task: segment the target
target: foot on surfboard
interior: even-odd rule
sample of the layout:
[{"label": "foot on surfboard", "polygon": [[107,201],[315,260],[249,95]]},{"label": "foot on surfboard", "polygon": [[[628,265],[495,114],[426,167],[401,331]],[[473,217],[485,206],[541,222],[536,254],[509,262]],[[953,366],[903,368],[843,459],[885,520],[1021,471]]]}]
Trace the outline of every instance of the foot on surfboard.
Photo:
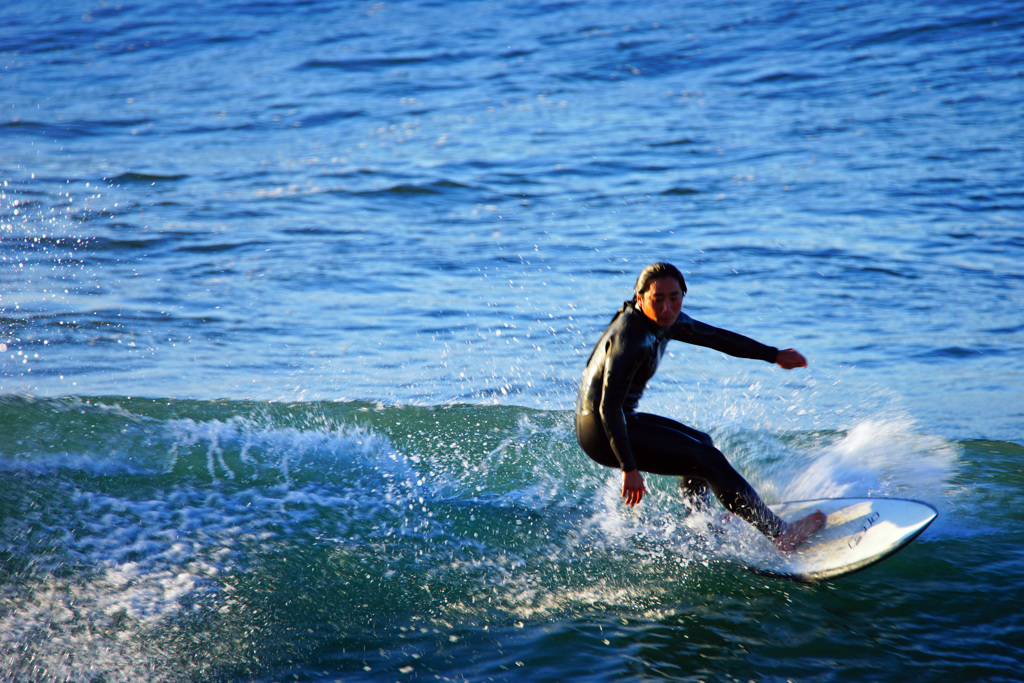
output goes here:
[{"label": "foot on surfboard", "polygon": [[820,511],[816,511],[806,517],[791,523],[787,523],[781,535],[773,541],[780,552],[789,553],[795,551],[813,534],[823,526],[826,520],[826,515]]}]

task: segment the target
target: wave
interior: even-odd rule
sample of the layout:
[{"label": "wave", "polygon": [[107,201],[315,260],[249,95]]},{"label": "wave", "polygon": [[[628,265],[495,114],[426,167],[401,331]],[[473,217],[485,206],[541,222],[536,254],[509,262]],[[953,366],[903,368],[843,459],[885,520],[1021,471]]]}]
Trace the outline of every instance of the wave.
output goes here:
[{"label": "wave", "polygon": [[[687,581],[714,586],[736,580],[721,564],[735,549],[707,534],[706,519],[687,517],[672,480],[649,481],[650,497],[633,512],[619,502],[616,474],[587,460],[575,446],[569,413],[502,406],[397,406],[358,402],[293,403],[66,397],[59,400],[7,395],[0,400],[0,423],[8,437],[0,448],[3,578],[0,620],[6,672],[46,671],[49,677],[80,678],[89,666],[149,680],[252,674],[265,658],[298,657],[292,629],[325,629],[331,639],[367,643],[453,635],[467,628],[604,611],[658,614]],[[719,439],[766,498],[820,495],[894,495],[925,498],[942,506],[957,475],[963,446],[916,433],[900,422],[865,422],[847,432],[772,434],[736,431]]]},{"label": "wave", "polygon": [[131,172],[124,172],[108,180],[113,184],[144,183],[154,184],[160,182],[176,182],[188,179],[189,175],[179,174],[162,174]]}]

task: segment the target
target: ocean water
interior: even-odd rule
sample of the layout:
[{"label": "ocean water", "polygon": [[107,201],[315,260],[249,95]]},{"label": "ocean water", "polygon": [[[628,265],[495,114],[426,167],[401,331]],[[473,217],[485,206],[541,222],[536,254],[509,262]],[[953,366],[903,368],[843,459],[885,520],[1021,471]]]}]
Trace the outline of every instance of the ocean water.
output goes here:
[{"label": "ocean water", "polygon": [[[0,681],[1024,681],[1024,122],[1024,6],[992,2],[682,2],[419,0],[404,2],[9,1],[0,8]],[[882,564],[828,583],[806,585],[755,576],[735,566],[737,547],[686,515],[673,480],[649,478],[651,495],[634,511],[619,503],[616,473],[593,464],[576,447],[571,426],[576,384],[590,348],[646,263],[674,261],[691,285],[684,309],[695,318],[805,353],[811,366],[795,372],[681,345],[671,349],[643,404],[707,431],[769,502],[824,496],[895,496],[929,501],[940,517],[915,543]]]}]

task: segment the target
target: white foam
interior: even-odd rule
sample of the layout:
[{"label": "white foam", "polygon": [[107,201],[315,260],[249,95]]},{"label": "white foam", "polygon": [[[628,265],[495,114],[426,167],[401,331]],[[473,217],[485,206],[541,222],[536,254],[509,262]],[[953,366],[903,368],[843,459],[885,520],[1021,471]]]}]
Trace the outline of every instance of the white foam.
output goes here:
[{"label": "white foam", "polygon": [[[0,596],[0,647],[3,670],[18,679],[90,680],[100,671],[106,681],[173,680],[182,672],[173,670],[176,653],[164,651],[161,638],[179,615],[222,603],[235,574],[249,570],[246,564],[258,555],[252,550],[282,536],[302,535],[324,507],[373,520],[390,498],[415,494],[411,468],[383,437],[358,429],[312,430],[260,428],[243,419],[200,423],[184,419],[161,423],[170,442],[166,471],[171,471],[183,456],[205,468],[195,481],[187,475],[171,487],[133,485],[128,494],[117,495],[56,476],[50,497],[52,505],[35,524],[35,534],[15,534],[20,546],[4,548],[16,556],[32,558],[32,572]],[[59,467],[101,475],[142,474],[116,461],[98,464],[94,456],[65,456],[6,464],[14,470],[33,474]],[[361,486],[352,477],[373,480],[374,487]]]},{"label": "white foam", "polygon": [[934,499],[941,496],[957,465],[958,453],[956,446],[940,438],[915,432],[911,423],[905,420],[869,420],[856,425],[840,440],[823,448],[814,454],[808,466],[780,489],[780,500],[795,500],[828,497],[902,495]]},{"label": "white foam", "polygon": [[[167,421],[165,425],[172,442],[169,452],[169,467],[173,467],[179,459],[193,452],[204,452],[206,473],[211,479],[246,480],[246,469],[280,475],[288,485],[296,478],[326,480],[343,471],[347,477],[372,471],[375,475],[391,478],[412,478],[412,471],[405,458],[395,451],[386,437],[358,427],[301,429],[293,427],[264,427],[250,419],[235,417],[225,421],[217,420],[199,422],[189,419]],[[229,452],[237,455],[237,459],[228,456]]]}]

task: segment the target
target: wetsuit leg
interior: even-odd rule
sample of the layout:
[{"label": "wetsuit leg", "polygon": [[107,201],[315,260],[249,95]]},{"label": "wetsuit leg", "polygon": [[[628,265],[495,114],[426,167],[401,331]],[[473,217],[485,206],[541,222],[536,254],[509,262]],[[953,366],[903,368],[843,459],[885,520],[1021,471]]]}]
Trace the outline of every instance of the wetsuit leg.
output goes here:
[{"label": "wetsuit leg", "polygon": [[[664,417],[641,413],[627,419],[627,430],[639,470],[649,473],[683,477],[705,481],[727,509],[753,525],[765,535],[773,539],[781,535],[784,525],[781,519],[772,513],[749,484],[731,465],[722,453],[714,447],[709,436],[690,427]],[[619,467],[598,419],[580,419],[577,424],[577,437],[582,448],[593,460],[610,467]]]},{"label": "wetsuit leg", "polygon": [[[679,479],[680,488],[684,498],[694,510],[705,510],[710,504],[711,491],[706,480],[699,477],[682,475]],[[660,424],[669,429],[677,429],[694,438],[707,447],[714,448],[714,443],[710,435],[668,418],[651,414],[641,414],[637,417],[642,421],[651,424]]]}]

